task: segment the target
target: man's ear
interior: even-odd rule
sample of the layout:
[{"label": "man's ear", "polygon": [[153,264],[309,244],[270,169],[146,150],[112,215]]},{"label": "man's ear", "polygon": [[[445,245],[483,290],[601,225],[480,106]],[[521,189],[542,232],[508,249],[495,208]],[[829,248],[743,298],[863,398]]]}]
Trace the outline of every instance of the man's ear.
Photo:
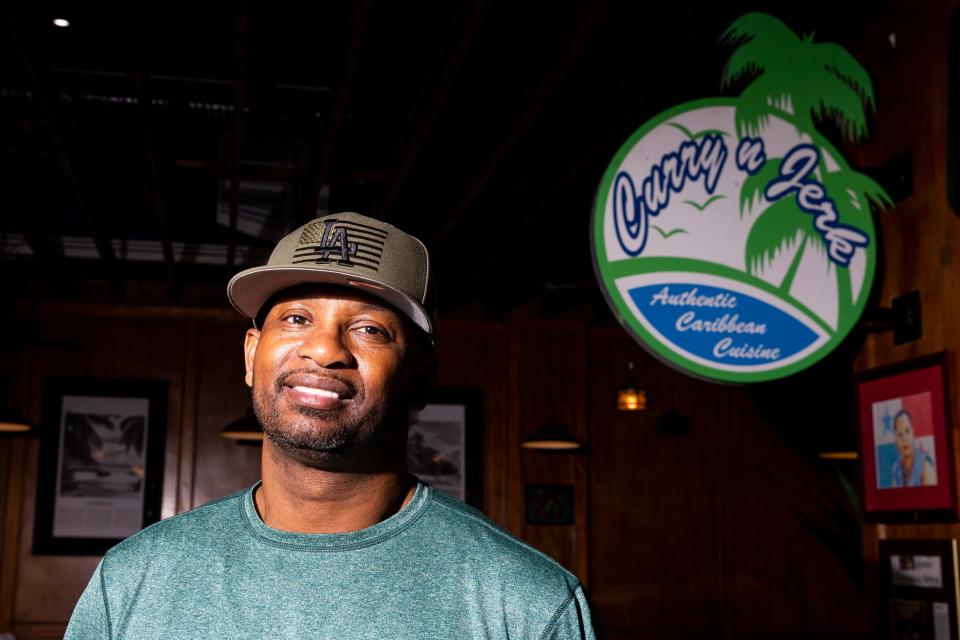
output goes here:
[{"label": "man's ear", "polygon": [[438,360],[435,352],[431,351],[429,355],[422,357],[411,374],[412,382],[411,411],[421,411],[431,399],[436,388],[438,375]]},{"label": "man's ear", "polygon": [[254,328],[247,330],[244,343],[245,379],[246,385],[252,388],[253,384],[253,366],[255,353],[257,348],[260,336],[260,331]]}]

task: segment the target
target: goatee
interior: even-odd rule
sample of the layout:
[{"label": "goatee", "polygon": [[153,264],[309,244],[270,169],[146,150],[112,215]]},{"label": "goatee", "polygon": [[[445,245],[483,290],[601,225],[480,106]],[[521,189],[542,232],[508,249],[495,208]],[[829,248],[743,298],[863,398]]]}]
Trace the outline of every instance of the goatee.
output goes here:
[{"label": "goatee", "polygon": [[275,446],[301,461],[320,464],[327,462],[364,458],[363,453],[389,448],[389,440],[399,437],[404,443],[408,412],[401,409],[394,393],[388,392],[382,400],[371,407],[364,413],[358,409],[366,403],[364,390],[337,376],[325,375],[349,386],[352,392],[344,407],[321,409],[299,405],[292,406],[284,415],[281,411],[283,392],[287,378],[297,373],[317,373],[312,371],[292,371],[279,377],[269,390],[262,390],[253,384],[253,408],[266,436]]}]

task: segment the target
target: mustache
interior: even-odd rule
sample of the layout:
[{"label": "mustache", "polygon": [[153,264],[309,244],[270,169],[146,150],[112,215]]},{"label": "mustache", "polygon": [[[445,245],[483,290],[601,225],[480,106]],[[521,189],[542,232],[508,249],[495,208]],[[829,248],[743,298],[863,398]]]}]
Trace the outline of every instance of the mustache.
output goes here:
[{"label": "mustache", "polygon": [[343,385],[349,390],[349,395],[353,396],[357,395],[357,390],[355,385],[347,379],[336,374],[327,369],[311,368],[301,368],[285,372],[277,377],[274,383],[274,391],[279,394],[284,388],[291,377],[302,374],[315,376],[334,380]]}]

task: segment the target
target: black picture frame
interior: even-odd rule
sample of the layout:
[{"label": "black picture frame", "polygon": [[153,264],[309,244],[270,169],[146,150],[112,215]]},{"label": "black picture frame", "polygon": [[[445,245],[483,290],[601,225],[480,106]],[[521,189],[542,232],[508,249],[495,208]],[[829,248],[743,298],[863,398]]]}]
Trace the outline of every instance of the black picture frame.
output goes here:
[{"label": "black picture frame", "polygon": [[910,638],[931,639],[945,637],[958,638],[958,609],[960,605],[957,568],[958,548],[956,539],[913,539],[909,540],[881,540],[879,544],[879,572],[884,615],[890,638]]},{"label": "black picture frame", "polygon": [[166,381],[51,377],[44,380],[33,548],[35,555],[101,555],[123,539],[160,519],[163,480],[168,388]]},{"label": "black picture frame", "polygon": [[412,416],[408,436],[407,464],[409,471],[433,487],[478,509],[483,510],[483,390],[478,388],[442,387],[437,389],[427,407]]},{"label": "black picture frame", "polygon": [[524,487],[524,506],[525,520],[526,524],[543,525],[574,525],[575,518],[574,485],[547,485],[531,484]]}]

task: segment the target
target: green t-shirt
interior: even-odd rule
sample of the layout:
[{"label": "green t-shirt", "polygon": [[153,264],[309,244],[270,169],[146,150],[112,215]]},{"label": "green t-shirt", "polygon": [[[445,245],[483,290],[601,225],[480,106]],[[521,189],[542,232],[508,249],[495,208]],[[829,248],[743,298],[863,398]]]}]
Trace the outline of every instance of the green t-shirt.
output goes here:
[{"label": "green t-shirt", "polygon": [[560,565],[497,527],[479,512],[421,483],[410,503],[397,514],[369,528],[343,534],[299,534],[273,529],[264,524],[254,508],[252,488],[150,526],[108,551],[75,608],[65,640],[289,638],[372,639],[468,638],[541,639],[594,638],[588,609],[579,581]]}]

